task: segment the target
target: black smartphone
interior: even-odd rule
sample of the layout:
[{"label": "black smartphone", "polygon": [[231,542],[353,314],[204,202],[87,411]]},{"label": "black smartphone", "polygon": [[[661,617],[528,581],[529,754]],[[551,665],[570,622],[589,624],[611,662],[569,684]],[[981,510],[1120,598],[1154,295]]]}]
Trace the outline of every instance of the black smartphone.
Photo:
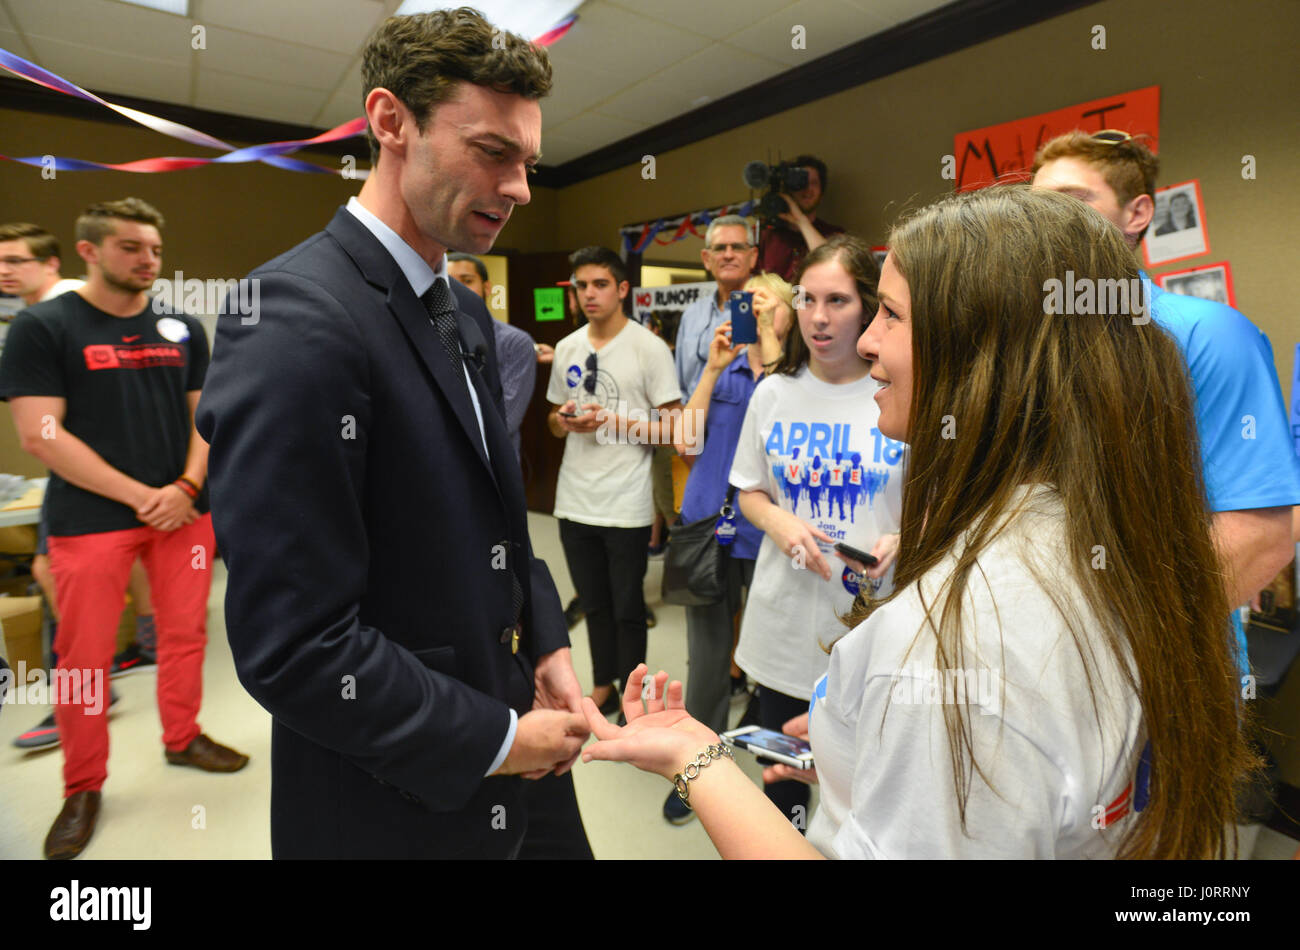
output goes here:
[{"label": "black smartphone", "polygon": [[879,559],[868,553],[842,542],[836,542],[834,546],[835,550],[869,567],[873,567],[877,565]]}]

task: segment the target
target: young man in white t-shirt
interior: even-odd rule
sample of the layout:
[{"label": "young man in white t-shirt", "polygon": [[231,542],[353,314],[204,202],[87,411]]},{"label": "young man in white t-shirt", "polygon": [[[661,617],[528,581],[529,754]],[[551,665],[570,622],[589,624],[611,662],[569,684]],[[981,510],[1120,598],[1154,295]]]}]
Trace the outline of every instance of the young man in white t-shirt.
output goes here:
[{"label": "young man in white t-shirt", "polygon": [[571,255],[572,285],[588,323],[558,342],[547,394],[553,406],[547,421],[552,434],[567,441],[557,483],[555,512],[570,573],[586,615],[594,673],[593,701],[606,713],[618,708],[616,680],[620,682],[646,657],[646,619],[643,586],[651,524],[654,518],[650,462],[655,445],[672,444],[672,426],[667,418],[661,425],[654,410],[666,411],[680,407],[680,394],[672,354],[665,342],[624,314],[623,304],[629,289],[623,262],[615,253],[603,247],[586,247]]}]

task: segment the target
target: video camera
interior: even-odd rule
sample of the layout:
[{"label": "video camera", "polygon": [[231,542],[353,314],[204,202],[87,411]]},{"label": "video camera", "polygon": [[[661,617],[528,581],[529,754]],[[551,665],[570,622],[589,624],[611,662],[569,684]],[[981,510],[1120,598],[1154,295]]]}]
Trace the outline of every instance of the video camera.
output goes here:
[{"label": "video camera", "polygon": [[746,164],[743,171],[743,178],[746,186],[752,189],[768,188],[754,211],[764,224],[785,224],[777,217],[790,209],[779,194],[797,192],[806,188],[809,183],[808,168],[796,166],[787,160],[774,165],[756,160]]}]

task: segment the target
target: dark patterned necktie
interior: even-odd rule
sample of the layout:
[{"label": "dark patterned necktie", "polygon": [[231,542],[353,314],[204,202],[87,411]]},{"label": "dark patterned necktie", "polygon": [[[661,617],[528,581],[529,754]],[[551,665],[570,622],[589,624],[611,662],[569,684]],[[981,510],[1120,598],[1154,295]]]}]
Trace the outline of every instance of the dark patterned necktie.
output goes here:
[{"label": "dark patterned necktie", "polygon": [[455,376],[459,379],[465,378],[462,368],[461,349],[454,307],[447,283],[441,279],[435,279],[432,285],[420,299],[430,316],[443,347],[454,368]]}]

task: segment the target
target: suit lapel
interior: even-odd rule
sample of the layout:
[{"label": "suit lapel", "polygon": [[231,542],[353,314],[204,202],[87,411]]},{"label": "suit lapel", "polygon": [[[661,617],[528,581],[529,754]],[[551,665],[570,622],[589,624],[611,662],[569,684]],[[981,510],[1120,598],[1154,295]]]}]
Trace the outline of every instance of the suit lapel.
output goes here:
[{"label": "suit lapel", "polygon": [[[340,208],[326,229],[353,259],[371,284],[386,291],[386,303],[436,384],[483,465],[496,478],[485,452],[476,416],[464,380],[455,378],[457,369],[447,357],[427,312],[393,258],[374,235],[346,209]],[[458,322],[466,318],[457,312]]]},{"label": "suit lapel", "polygon": [[485,451],[476,415],[463,377],[457,380],[457,368],[448,358],[427,311],[403,278],[398,286],[391,288],[388,298],[389,309],[396,317],[404,332],[451,406],[454,414],[483,464],[491,472],[491,466]]}]

